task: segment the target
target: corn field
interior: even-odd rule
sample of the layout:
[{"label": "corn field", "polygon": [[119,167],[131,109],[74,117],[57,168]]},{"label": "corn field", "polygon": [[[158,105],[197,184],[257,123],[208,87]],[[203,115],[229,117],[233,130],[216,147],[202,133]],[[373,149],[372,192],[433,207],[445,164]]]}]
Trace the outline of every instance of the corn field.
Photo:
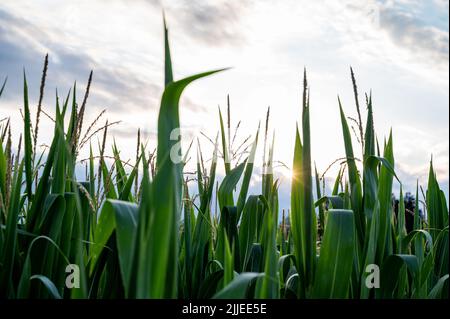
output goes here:
[{"label": "corn field", "polygon": [[[168,33],[165,28],[165,86],[159,110],[156,152],[151,153],[137,135],[137,155],[131,164],[122,160],[116,144],[112,148],[112,156],[107,156],[108,123],[98,129],[83,122],[92,74],[80,106],[75,86],[64,99],[57,98],[51,119],[54,123],[53,138],[47,149],[39,153],[36,147],[48,59],[44,64],[39,102],[36,111],[31,110],[25,73],[23,79],[23,130],[19,141],[12,141],[10,121],[0,121],[0,298],[62,298],[66,299],[159,298],[204,299],[208,298],[289,299],[344,299],[448,298],[449,256],[449,212],[445,194],[440,188],[431,162],[427,185],[417,185],[415,212],[405,212],[402,186],[395,173],[394,144],[392,133],[380,144],[374,129],[371,95],[366,95],[367,120],[362,121],[356,82],[352,71],[351,76],[358,115],[356,133],[362,149],[353,149],[353,134],[340,101],[340,119],[345,147],[345,160],[330,194],[323,193],[321,174],[312,165],[310,126],[310,101],[306,70],[304,76],[300,118],[296,131],[292,133],[293,150],[290,208],[286,214],[279,209],[278,194],[279,181],[273,173],[273,145],[266,131],[255,131],[246,159],[232,161],[230,151],[231,136],[221,112],[219,118],[220,134],[211,140],[215,146],[213,154],[204,154],[199,145],[196,151],[189,149],[178,162],[172,160],[171,151],[182,140],[170,138],[173,131],[180,127],[179,102],[183,90],[193,81],[224,70],[216,70],[177,80],[173,79]],[[248,194],[255,163],[255,154],[258,147],[264,147],[263,173],[259,196]],[[76,176],[79,149],[85,144],[91,146],[84,177]],[[184,164],[188,154],[197,159],[195,177],[191,181],[186,177]],[[399,213],[394,213],[392,196],[394,182],[400,184]],[[104,136],[97,150],[89,138],[94,132]],[[408,232],[405,225],[405,213],[414,214],[413,229]],[[217,174],[218,165],[224,165],[225,176],[221,180]],[[424,215],[419,215],[419,198],[423,198]],[[187,186],[194,181],[196,189]],[[0,94],[6,89],[4,81]]]}]

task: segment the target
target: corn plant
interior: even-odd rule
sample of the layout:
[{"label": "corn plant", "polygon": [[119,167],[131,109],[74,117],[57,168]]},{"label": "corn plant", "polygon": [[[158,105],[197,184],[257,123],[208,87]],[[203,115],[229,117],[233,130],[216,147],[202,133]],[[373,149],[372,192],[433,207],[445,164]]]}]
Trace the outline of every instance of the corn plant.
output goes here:
[{"label": "corn plant", "polygon": [[[49,116],[54,123],[53,139],[48,150],[39,154],[36,147],[48,61],[46,56],[34,126],[25,72],[23,76],[23,130],[14,153],[10,120],[0,121],[0,294],[2,298],[222,298],[354,298],[448,298],[449,248],[448,210],[446,196],[440,188],[431,162],[426,190],[421,192],[424,198],[424,219],[419,214],[419,188],[417,184],[413,231],[406,231],[402,185],[395,172],[394,141],[392,131],[381,147],[374,129],[372,95],[366,96],[367,120],[363,124],[355,77],[352,69],[351,74],[357,114],[355,135],[361,147],[361,154],[353,148],[352,131],[342,103],[338,100],[346,154],[330,195],[321,186],[325,175],[312,167],[311,146],[310,93],[305,69],[300,119],[294,134],[290,209],[281,213],[278,200],[279,181],[273,171],[275,139],[269,137],[269,110],[262,135],[259,128],[236,149],[231,132],[230,101],[228,97],[226,122],[219,108],[219,135],[209,141],[215,146],[208,166],[199,141],[197,146],[195,179],[189,179],[184,171],[190,148],[175,162],[172,156],[182,137],[172,138],[174,131],[180,128],[179,101],[184,89],[192,82],[224,70],[220,69],[174,81],[167,27],[164,25],[165,71],[164,89],[159,110],[157,143],[153,152],[138,137],[135,163],[121,159],[120,150],[114,142],[111,156],[107,156],[106,143],[110,122],[96,129],[103,111],[90,126],[83,125],[90,85],[93,78],[92,71],[80,108],[75,84],[63,100],[56,93],[54,117]],[[248,195],[260,136],[264,136],[261,193]],[[400,184],[400,198],[397,216],[393,212],[392,190],[394,183]],[[77,157],[83,146],[89,146],[89,158],[80,161]],[[85,178],[75,175],[75,167],[85,163]],[[103,138],[98,144],[98,155],[94,155],[93,138],[101,134]],[[222,157],[225,175],[221,179],[217,169]],[[0,88],[0,98],[6,86],[6,79]]]}]

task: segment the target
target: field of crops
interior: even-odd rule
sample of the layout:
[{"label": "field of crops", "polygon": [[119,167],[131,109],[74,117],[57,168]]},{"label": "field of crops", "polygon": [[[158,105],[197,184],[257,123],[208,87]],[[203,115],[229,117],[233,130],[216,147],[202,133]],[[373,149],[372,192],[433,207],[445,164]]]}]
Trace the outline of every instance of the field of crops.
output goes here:
[{"label": "field of crops", "polygon": [[[75,86],[66,98],[57,99],[51,118],[54,123],[54,134],[48,149],[39,154],[36,147],[48,59],[46,59],[41,84],[41,94],[36,110],[30,106],[25,73],[23,91],[23,132],[18,142],[11,139],[11,123],[6,118],[0,122],[0,298],[254,298],[448,298],[449,256],[449,213],[445,194],[440,188],[431,162],[427,185],[417,185],[415,211],[406,210],[401,187],[398,210],[395,214],[392,197],[393,183],[401,183],[395,174],[393,134],[383,141],[378,139],[374,129],[371,96],[359,97],[353,70],[351,74],[357,111],[356,130],[352,132],[342,105],[338,101],[346,157],[330,194],[324,193],[322,175],[313,167],[311,153],[309,89],[305,70],[299,127],[292,134],[293,159],[290,210],[285,214],[279,209],[278,198],[279,181],[273,173],[273,146],[267,131],[269,115],[264,127],[255,132],[251,146],[244,159],[231,161],[231,136],[226,118],[219,117],[220,133],[213,141],[215,149],[213,154],[204,154],[198,144],[196,151],[190,148],[179,158],[178,147],[181,137],[172,133],[180,127],[179,101],[184,88],[194,81],[220,71],[202,73],[180,80],[173,79],[167,28],[165,34],[165,87],[159,111],[156,153],[149,153],[151,147],[141,142],[138,134],[136,157],[131,164],[120,158],[120,151],[114,144],[111,156],[105,146],[108,136],[108,124],[97,129],[98,123],[83,123],[91,78],[80,105]],[[249,187],[255,163],[255,151],[260,147],[264,149],[263,172],[259,195],[249,195]],[[103,136],[99,145],[92,143],[84,177],[76,176],[79,150],[95,132]],[[187,186],[188,178],[184,173],[184,161],[189,156],[196,159],[195,192]],[[413,229],[407,232],[405,219],[406,214],[414,215]],[[224,165],[225,176],[219,180],[216,172],[219,165]],[[367,119],[361,119],[361,107],[367,108]],[[361,148],[353,149],[355,134]],[[419,199],[423,202],[423,214],[419,214]]]}]

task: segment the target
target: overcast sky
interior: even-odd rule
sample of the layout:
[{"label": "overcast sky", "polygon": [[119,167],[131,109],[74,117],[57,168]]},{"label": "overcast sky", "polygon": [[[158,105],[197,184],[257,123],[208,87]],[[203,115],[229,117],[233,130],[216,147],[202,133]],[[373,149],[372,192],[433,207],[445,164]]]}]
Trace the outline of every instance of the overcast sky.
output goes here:
[{"label": "overcast sky", "polygon": [[[416,179],[425,182],[431,154],[440,180],[448,194],[449,158],[449,49],[448,0],[325,1],[273,0],[245,1],[196,0],[152,1],[86,0],[70,1],[46,0],[0,0],[0,79],[8,75],[8,83],[0,102],[0,118],[11,116],[14,136],[22,130],[19,109],[22,105],[22,70],[25,66],[31,92],[32,106],[36,106],[43,59],[47,52],[50,60],[44,107],[49,114],[54,114],[55,89],[65,96],[76,79],[80,104],[90,69],[95,71],[86,117],[87,124],[106,108],[105,119],[123,121],[112,130],[124,158],[133,158],[136,146],[136,132],[139,127],[154,146],[157,115],[163,82],[163,39],[162,8],[164,8],[169,28],[175,79],[199,72],[224,67],[233,69],[196,82],[186,90],[181,102],[181,120],[186,143],[198,136],[208,153],[207,141],[199,132],[214,137],[218,129],[218,106],[226,107],[226,95],[230,93],[232,125],[242,120],[237,140],[242,141],[247,135],[255,133],[259,121],[264,121],[267,106],[271,107],[271,132],[275,130],[275,159],[291,165],[296,121],[300,118],[302,71],[306,67],[311,88],[311,120],[313,157],[319,171],[324,171],[334,159],[344,156],[344,151],[337,99],[340,95],[347,116],[356,116],[349,70],[350,65],[355,69],[362,105],[364,92],[372,90],[376,131],[381,142],[393,129],[396,170],[407,190],[414,190]],[[48,143],[52,130],[51,122],[43,117],[40,130],[39,143]],[[283,182],[281,195],[287,205],[289,170],[280,166],[277,171]],[[335,165],[327,176],[333,179],[339,166]],[[258,171],[253,182],[258,183]],[[360,149],[355,140],[355,149]]]}]

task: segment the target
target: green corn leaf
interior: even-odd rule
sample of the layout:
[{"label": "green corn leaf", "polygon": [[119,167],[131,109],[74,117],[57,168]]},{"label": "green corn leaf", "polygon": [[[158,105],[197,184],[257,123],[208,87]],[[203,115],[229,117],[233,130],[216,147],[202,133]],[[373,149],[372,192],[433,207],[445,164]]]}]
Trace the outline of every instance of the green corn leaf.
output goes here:
[{"label": "green corn leaf", "polygon": [[33,173],[32,160],[31,162],[33,149],[32,145],[31,132],[31,127],[30,112],[28,98],[28,89],[25,71],[23,72],[24,84],[24,136],[25,156],[24,154],[25,162],[26,189],[29,202],[32,198],[32,184],[33,180],[32,179]]},{"label": "green corn leaf", "polygon": [[242,273],[233,279],[234,280],[224,288],[213,296],[214,299],[244,299],[249,297],[248,293],[252,284],[257,278],[262,275],[258,273]]},{"label": "green corn leaf", "polygon": [[167,28],[165,16],[163,16],[164,28],[164,37],[165,57],[165,86],[168,86],[172,81],[173,83],[173,74],[172,67],[170,50],[168,32],[168,28]]},{"label": "green corn leaf", "polygon": [[347,122],[345,114],[344,114],[340,99],[338,98],[344,141],[346,153],[348,169],[348,174],[350,191],[351,207],[354,212],[355,216],[356,230],[358,238],[360,244],[362,244],[364,240],[365,218],[364,214],[362,210],[362,193],[361,184],[353,150],[352,141],[350,131]]},{"label": "green corn leaf", "polygon": [[114,140],[113,148],[113,152],[115,164],[116,172],[117,173],[116,178],[116,186],[118,190],[122,190],[127,182],[127,175],[121,161],[119,151],[117,148],[115,141]]},{"label": "green corn leaf", "polygon": [[293,273],[292,272],[286,281],[285,289],[284,291],[284,295],[286,299],[297,299],[297,294],[299,283],[299,277],[298,273]]},{"label": "green corn leaf", "polygon": [[349,298],[349,285],[352,268],[355,245],[354,241],[355,239],[354,214],[351,210],[330,210],[328,213],[327,223],[317,267],[317,275],[314,283],[313,296],[316,298]]},{"label": "green corn leaf", "polygon": [[392,185],[394,174],[393,170],[394,164],[393,146],[392,131],[384,150],[384,158],[386,159],[380,169],[378,193],[378,197],[380,208],[380,216],[379,233],[377,247],[377,256],[378,264],[382,264],[384,258],[393,253],[391,243],[392,241],[390,227],[391,227],[392,211],[392,205],[391,201],[392,193]]},{"label": "green corn leaf", "polygon": [[367,105],[367,118],[364,139],[364,162],[368,156],[376,155],[375,152],[375,136],[373,120],[372,98],[371,94],[370,96]]},{"label": "green corn leaf", "polygon": [[232,250],[230,247],[230,242],[229,242],[227,234],[225,233],[223,237],[224,243],[223,247],[224,249],[224,270],[223,283],[223,287],[224,287],[231,282],[234,276],[234,260],[232,252]]},{"label": "green corn leaf", "polygon": [[254,195],[250,195],[248,199],[243,210],[242,216],[239,228],[239,246],[241,261],[241,268],[248,270],[248,262],[251,256],[252,245],[258,242],[259,238],[260,229],[263,213],[260,202],[259,196]]},{"label": "green corn leaf", "polygon": [[380,288],[377,292],[379,297],[386,299],[394,298],[409,297],[407,296],[402,296],[396,287],[400,278],[399,273],[402,267],[405,266],[413,279],[412,283],[413,287],[418,288],[419,278],[419,264],[416,256],[410,255],[394,254],[387,257],[381,269],[381,277]]},{"label": "green corn leaf", "polygon": [[304,88],[303,97],[302,120],[303,143],[302,152],[302,182],[303,200],[302,207],[303,213],[300,218],[302,226],[303,239],[304,243],[302,247],[304,251],[303,268],[304,266],[305,282],[306,286],[309,287],[313,281],[315,271],[316,257],[316,234],[317,230],[316,215],[314,208],[312,185],[311,151],[309,108],[310,110],[309,95],[309,88],[307,92],[306,75],[306,70],[304,73]]},{"label": "green corn leaf", "polygon": [[291,185],[291,209],[290,213],[291,229],[294,246],[294,255],[296,256],[297,268],[299,272],[300,282],[299,289],[303,290],[299,296],[304,296],[305,293],[303,285],[304,281],[304,272],[303,263],[305,258],[303,255],[305,250],[303,248],[304,242],[302,238],[304,226],[302,226],[302,221],[301,217],[302,211],[303,194],[302,187],[302,146],[299,133],[297,127],[296,132],[296,136],[294,152],[294,157],[292,169],[293,173]]},{"label": "green corn leaf", "polygon": [[[433,166],[433,161],[431,160],[429,169],[428,180],[428,188],[426,194],[426,199],[428,215],[429,225],[430,228],[438,230],[445,228],[448,224],[448,211],[446,205],[445,195],[443,196],[438,184]],[[436,231],[432,231],[433,236],[435,232]]]},{"label": "green corn leaf", "polygon": [[403,247],[407,247],[411,242],[415,242],[418,237],[422,237],[421,240],[423,240],[425,243],[426,248],[428,251],[432,250],[433,244],[433,240],[431,235],[428,231],[421,229],[417,229],[412,231],[406,235],[403,239],[402,245]]},{"label": "green corn leaf", "polygon": [[44,285],[48,292],[50,296],[54,299],[62,299],[61,295],[59,294],[58,290],[54,284],[48,277],[41,275],[34,275],[30,277],[30,280],[38,280]]},{"label": "green corn leaf", "polygon": [[436,299],[440,297],[443,292],[443,289],[446,283],[448,284],[449,274],[447,274],[445,275],[439,279],[435,286],[432,289],[428,295],[428,298],[431,299]]},{"label": "green corn leaf", "polygon": [[[108,169],[108,168],[104,159],[101,159],[100,162],[102,173],[103,182],[103,186],[106,198],[109,199],[117,199],[118,197],[115,186],[113,182],[112,175]],[[114,167],[115,163],[114,162],[111,171],[112,171]]]},{"label": "green corn leaf", "polygon": [[233,192],[241,177],[246,165],[246,161],[245,161],[230,171],[225,177],[220,185],[218,193],[219,207],[220,211],[226,206],[234,206]]},{"label": "green corn leaf", "polygon": [[238,237],[237,224],[237,208],[234,206],[225,206],[221,212],[216,249],[217,255],[217,260],[223,264],[227,263],[226,262],[226,256],[227,250],[224,246],[227,242],[231,245],[233,252],[234,261],[239,271],[240,266],[239,246],[238,245],[239,241]]},{"label": "green corn leaf", "polygon": [[275,131],[273,136],[272,143],[269,149],[268,157],[264,167],[263,166],[262,183],[262,194],[267,200],[270,204],[272,203],[272,199],[273,179],[273,157],[275,138]]},{"label": "green corn leaf", "polygon": [[6,197],[7,193],[6,188],[6,179],[7,163],[5,155],[1,141],[0,142],[0,191],[2,195],[2,199]]},{"label": "green corn leaf", "polygon": [[[320,225],[318,234],[320,238],[323,236],[324,227],[325,223],[325,216],[324,209],[322,205],[318,205],[319,211],[319,216],[318,214],[319,220],[319,225]],[[322,197],[321,192],[320,181],[319,176],[317,171],[317,167],[315,167],[315,174],[316,188],[317,198],[321,198]]]},{"label": "green corn leaf", "polygon": [[342,169],[340,168],[337,176],[335,180],[334,187],[333,185],[332,195],[337,195],[339,191],[339,187],[342,176]]},{"label": "green corn leaf", "polygon": [[262,247],[260,243],[253,243],[250,248],[244,268],[246,272],[262,272],[263,270],[263,251]]},{"label": "green corn leaf", "polygon": [[264,265],[264,276],[258,279],[256,286],[255,293],[255,298],[265,298],[263,299],[271,298],[271,299],[279,297],[278,277],[277,270],[278,252],[276,248],[276,229],[277,217],[276,213],[272,212],[266,199],[262,195],[260,198],[264,205],[266,210],[264,217],[262,228],[263,263]]},{"label": "green corn leaf", "polygon": [[209,174],[209,179],[203,196],[201,196],[201,201],[200,208],[196,222],[192,241],[193,245],[192,251],[193,269],[192,275],[193,295],[195,296],[200,284],[206,275],[206,266],[208,258],[210,254],[210,250],[209,248],[212,244],[211,235],[212,237],[212,230],[210,212],[210,203],[212,196],[215,179],[215,174],[217,163],[217,137]]},{"label": "green corn leaf", "polygon": [[[65,117],[66,112],[68,105],[69,100],[71,91],[71,89],[69,89],[68,93],[65,100],[64,101],[63,108],[61,113],[63,118]],[[72,110],[76,110],[76,83],[75,81],[74,87],[74,91],[72,103]],[[71,122],[68,126],[72,128],[68,130],[68,132],[72,132],[73,128],[70,126],[74,126],[73,125]],[[71,120],[72,122],[72,118],[76,118],[75,116],[71,116]]]},{"label": "green corn leaf", "polygon": [[219,113],[220,125],[221,135],[222,149],[224,164],[226,177],[230,172],[231,170],[231,165],[229,155],[230,155],[228,149],[226,141],[226,136],[224,126],[223,119],[221,111],[219,106]]},{"label": "green corn leaf", "polygon": [[288,254],[280,257],[278,263],[278,270],[280,278],[280,283],[282,283],[286,284],[287,281],[289,277],[289,273],[292,268],[291,264],[295,264],[295,259],[294,255],[290,254]]},{"label": "green corn leaf", "polygon": [[203,299],[212,298],[216,291],[220,281],[223,279],[224,274],[224,270],[222,269],[214,272],[205,279],[202,283],[199,290],[199,294],[198,295],[199,299]]},{"label": "green corn leaf", "polygon": [[434,255],[436,258],[434,262],[435,263],[434,268],[434,272],[436,276],[441,277],[445,274],[449,272],[449,228],[448,226],[438,233],[434,242],[435,242],[433,250],[434,250]]},{"label": "green corn leaf", "polygon": [[38,215],[42,208],[45,202],[47,194],[49,193],[51,184],[50,174],[54,163],[58,145],[60,132],[57,128],[57,124],[55,123],[54,137],[48,153],[46,162],[39,181],[37,189],[32,201],[31,206],[27,214],[27,218],[26,225],[27,231],[33,232]]},{"label": "green corn leaf", "polygon": [[135,204],[123,201],[108,199],[103,205],[97,227],[96,228],[94,238],[97,240],[91,249],[91,274],[99,259],[102,251],[105,247],[114,230],[116,234],[118,253],[120,268],[123,284],[125,288],[126,294],[129,294],[130,281],[132,269],[134,247],[136,238],[138,214],[138,208]]},{"label": "green corn leaf", "polygon": [[189,295],[191,295],[192,289],[192,267],[193,263],[192,254],[192,244],[193,234],[192,230],[195,225],[195,217],[194,212],[193,205],[191,201],[189,193],[189,189],[186,181],[184,184],[184,192],[185,192],[183,204],[183,209],[184,213],[183,224],[184,227],[182,236],[184,252],[184,262],[185,279],[184,283],[186,287],[185,288]]},{"label": "green corn leaf", "polygon": [[13,182],[14,187],[11,196],[11,200],[9,212],[7,217],[7,221],[4,246],[1,247],[3,251],[1,255],[3,268],[0,272],[1,276],[0,279],[2,284],[1,287],[1,295],[6,297],[6,288],[11,292],[14,291],[12,287],[12,275],[15,257],[17,241],[17,230],[18,218],[20,210],[19,201],[20,203],[20,195],[23,167],[23,162],[22,160],[14,175]]},{"label": "green corn leaf", "polygon": [[38,241],[41,242],[43,241],[51,245],[56,248],[56,249],[67,264],[70,264],[69,260],[63,253],[60,249],[58,245],[50,238],[45,236],[38,236],[31,241],[27,251],[25,260],[20,277],[18,287],[17,298],[22,299],[29,298],[30,288],[30,279],[33,275],[32,274],[32,266],[31,253],[34,247]]},{"label": "green corn leaf", "polygon": [[[177,276],[177,226],[181,210],[182,186],[182,170],[181,163],[173,163],[171,153],[180,141],[180,137],[172,138],[174,129],[180,129],[179,116],[179,100],[183,91],[187,85],[196,80],[223,70],[216,70],[195,75],[175,82],[171,82],[167,84],[163,93],[158,121],[157,172],[154,182],[154,200],[151,208],[153,220],[148,231],[148,250],[153,258],[149,258],[149,263],[146,267],[149,274],[149,282],[151,286],[146,296],[158,298],[167,297],[176,298]],[[171,64],[170,60],[166,60],[166,65]]]},{"label": "green corn leaf", "polygon": [[122,187],[119,197],[120,200],[128,200],[131,196],[131,200],[133,200],[131,192],[132,187],[136,177],[138,171],[138,167],[140,159],[141,158],[139,158],[136,164],[136,165],[131,172]]},{"label": "green corn leaf", "polygon": [[127,295],[130,284],[131,272],[133,271],[132,266],[134,249],[133,249],[135,241],[137,226],[137,214],[138,210],[136,205],[128,203],[124,203],[112,200],[108,200],[105,204],[104,208],[110,211],[114,209],[116,225],[115,224],[116,232],[117,244],[119,256],[120,267],[122,278],[126,293]]},{"label": "green corn leaf", "polygon": [[403,192],[403,188],[402,187],[400,188],[399,205],[397,217],[397,253],[400,254],[406,253],[406,245],[404,245],[403,241],[407,234],[406,235],[405,216],[405,208]]},{"label": "green corn leaf", "polygon": [[256,149],[258,140],[259,130],[259,126],[258,128],[255,139],[250,150],[250,154],[247,160],[243,179],[237,203],[238,219],[239,221],[241,216],[245,203],[250,182],[254,164]]}]

